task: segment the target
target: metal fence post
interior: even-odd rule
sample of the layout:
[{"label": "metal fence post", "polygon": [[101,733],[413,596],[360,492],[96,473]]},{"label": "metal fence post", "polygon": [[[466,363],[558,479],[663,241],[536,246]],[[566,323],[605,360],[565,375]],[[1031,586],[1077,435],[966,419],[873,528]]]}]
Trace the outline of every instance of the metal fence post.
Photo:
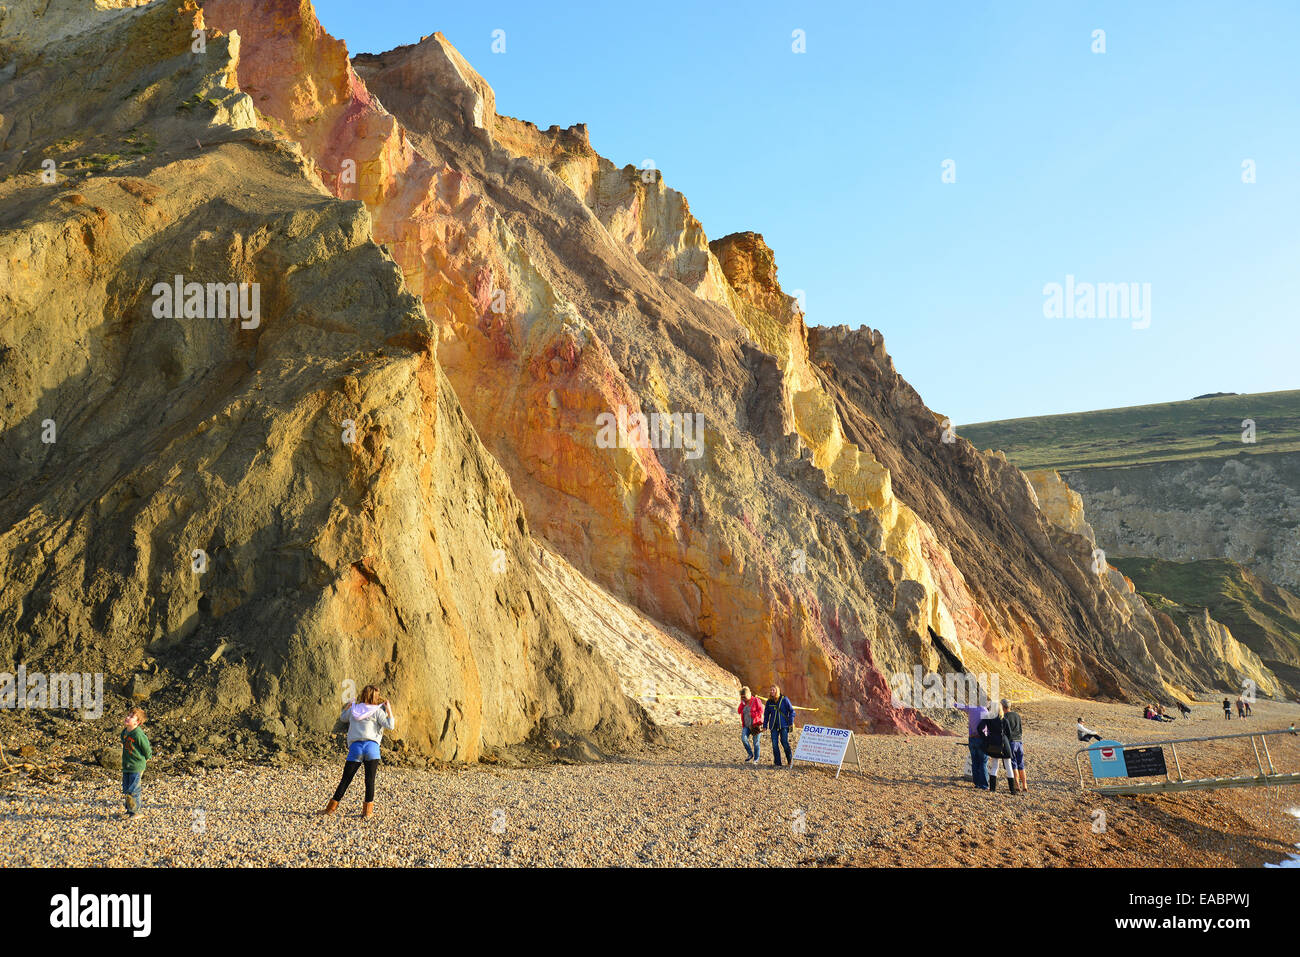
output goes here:
[{"label": "metal fence post", "polygon": [[1265,755],[1268,761],[1269,769],[1269,774],[1275,774],[1276,772],[1271,760],[1271,755],[1268,750],[1266,738],[1262,734],[1260,737],[1260,742],[1263,746]]},{"label": "metal fence post", "polygon": [[1266,774],[1263,765],[1262,760],[1260,757],[1258,744],[1256,742],[1255,737],[1252,733],[1250,737],[1251,742],[1255,752],[1259,768],[1260,776],[1265,778]]}]

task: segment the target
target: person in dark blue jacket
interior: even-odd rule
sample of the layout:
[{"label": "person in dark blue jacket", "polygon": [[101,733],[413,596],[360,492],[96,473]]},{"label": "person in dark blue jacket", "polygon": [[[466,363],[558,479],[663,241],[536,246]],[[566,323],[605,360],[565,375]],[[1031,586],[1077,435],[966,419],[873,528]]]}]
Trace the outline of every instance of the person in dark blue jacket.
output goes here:
[{"label": "person in dark blue jacket", "polygon": [[788,697],[781,693],[779,686],[773,684],[769,691],[769,696],[764,709],[763,729],[770,729],[775,766],[781,767],[781,748],[785,754],[787,765],[792,765],[792,756],[789,740],[789,734],[794,724],[795,713],[794,708]]}]

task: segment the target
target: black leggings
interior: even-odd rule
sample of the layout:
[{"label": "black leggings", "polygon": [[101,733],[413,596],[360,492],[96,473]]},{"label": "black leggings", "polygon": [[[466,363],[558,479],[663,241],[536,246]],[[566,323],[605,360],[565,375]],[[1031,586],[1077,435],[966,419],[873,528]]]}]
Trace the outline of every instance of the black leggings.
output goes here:
[{"label": "black leggings", "polygon": [[341,780],[333,796],[333,801],[341,801],[358,769],[364,762],[365,768],[365,802],[373,802],[375,794],[375,784],[379,759],[368,759],[363,762],[355,761],[346,761]]}]

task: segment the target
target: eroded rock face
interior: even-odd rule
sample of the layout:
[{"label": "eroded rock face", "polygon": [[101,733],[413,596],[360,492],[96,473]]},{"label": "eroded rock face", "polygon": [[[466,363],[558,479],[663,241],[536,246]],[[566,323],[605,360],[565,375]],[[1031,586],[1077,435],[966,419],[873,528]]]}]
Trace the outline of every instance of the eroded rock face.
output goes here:
[{"label": "eroded rock face", "polygon": [[[491,88],[439,35],[343,66],[335,55],[313,68],[320,28],[223,0],[210,0],[207,13],[244,38],[240,83],[252,94],[266,125],[295,139],[330,189],[360,197],[436,327],[439,358],[476,429],[510,475],[535,531],[578,570],[659,622],[699,638],[716,661],[756,688],[778,679],[799,700],[854,726],[901,730],[928,727],[923,717],[890,706],[886,680],[893,671],[942,665],[928,629],[1054,687],[1079,694],[1119,695],[1162,684],[1155,621],[1137,615],[1107,577],[1091,570],[1092,543],[1075,528],[1059,529],[1044,516],[1031,483],[1016,469],[944,439],[940,421],[896,374],[877,332],[853,338],[805,328],[801,310],[777,283],[775,257],[755,232],[709,242],[684,201],[657,172],[615,167],[592,151],[585,127],[545,130],[493,113]],[[634,421],[637,415],[702,416],[702,443],[641,443],[620,427],[612,444],[600,423]],[[317,89],[315,101],[273,90],[263,79],[295,72],[295,90]],[[355,185],[336,174],[352,156],[362,157]]]},{"label": "eroded rock face", "polygon": [[1082,497],[1069,486],[1055,470],[1032,470],[1026,472],[1041,510],[1051,523],[1072,533],[1095,542],[1095,534],[1085,518]]},{"label": "eroded rock face", "polygon": [[[249,53],[234,33],[210,33],[202,56],[190,52],[191,30],[213,27],[194,4],[165,0],[136,11],[105,11],[66,1],[55,6],[62,39],[41,34],[38,19],[0,37],[17,77],[0,95],[0,260],[0,401],[4,415],[0,470],[0,661],[125,676],[147,655],[163,665],[162,689],[149,704],[163,722],[245,715],[329,727],[347,690],[374,681],[393,699],[403,745],[445,759],[466,761],[544,730],[590,736],[603,747],[619,747],[648,732],[647,718],[591,644],[576,636],[537,578],[526,517],[505,473],[481,444],[436,361],[437,326],[404,287],[401,269],[376,241],[365,205],[332,197],[297,144],[266,131],[238,86],[237,67]],[[186,283],[243,283],[259,292],[256,314],[166,317],[158,297],[180,275]],[[317,33],[313,63],[348,73],[343,47]],[[63,162],[54,185],[41,181],[42,157]],[[303,87],[288,76],[292,101],[304,107]],[[269,11],[297,26],[296,7]],[[93,176],[76,170],[91,148]],[[263,94],[280,80],[265,73]]]},{"label": "eroded rock face", "polygon": [[[285,25],[266,10],[213,2],[206,13],[243,37],[245,66],[255,54],[279,66],[247,66],[251,92],[266,126],[293,133],[302,115],[319,116],[299,140],[306,158],[344,196],[351,187],[368,203],[376,228],[438,325],[438,355],[478,431],[510,473],[535,529],[579,569],[658,620],[702,639],[716,660],[758,688],[777,678],[809,705],[880,727],[926,728],[925,720],[878,706],[884,675],[871,678],[854,641],[837,634],[843,620],[875,619],[850,580],[813,584],[786,566],[808,552],[813,516],[836,498],[818,477],[812,499],[798,492],[769,503],[757,475],[779,480],[775,467],[734,422],[738,401],[762,419],[767,416],[750,367],[763,370],[766,360],[726,306],[703,297],[724,281],[684,203],[653,182],[596,165],[591,194],[579,197],[542,157],[513,154],[496,142],[581,145],[586,134],[535,134],[523,125],[486,117],[480,127],[463,107],[471,92],[488,102],[474,75],[438,68],[439,96],[418,64],[447,60],[445,42],[436,36],[379,57],[358,57],[350,78],[329,64],[316,76],[301,76],[293,88],[330,90],[316,111],[292,97],[261,96],[265,76],[288,74],[319,42],[316,29]],[[694,433],[658,449],[628,439],[601,444],[601,418],[643,413],[689,415]],[[358,184],[342,181],[343,161],[353,154],[396,158],[387,163],[358,163]],[[356,141],[360,129],[385,130],[386,142],[409,144],[410,153]],[[334,101],[363,80],[368,93]],[[682,223],[683,239],[660,228],[663,222]],[[803,475],[789,447],[783,468]],[[402,121],[395,130],[384,107],[398,111]],[[573,156],[561,171],[578,177]],[[606,224],[623,223],[617,240]],[[785,433],[767,429],[785,448]]]},{"label": "eroded rock face", "polygon": [[942,423],[894,370],[877,331],[838,328],[809,330],[809,349],[842,411],[846,433],[862,444],[892,474],[895,493],[917,515],[917,524],[947,546],[946,553],[923,549],[931,570],[953,564],[962,574],[959,585],[936,573],[939,595],[954,612],[958,635],[1021,673],[1074,694],[1161,695],[1255,680],[1260,687],[1276,688],[1275,679],[1252,652],[1212,626],[1183,632],[1170,620],[1160,622],[1126,579],[1112,568],[1096,568],[1092,535],[1075,493],[1054,473],[1026,474],[1008,464],[1001,454],[980,453],[964,439],[942,428]]},{"label": "eroded rock face", "polygon": [[561,611],[582,638],[594,644],[620,676],[625,694],[641,703],[658,725],[681,725],[737,721],[740,682],[709,658],[698,642],[677,630],[669,629],[613,596],[572,567],[562,558],[543,547],[538,564],[540,579]]},{"label": "eroded rock face", "polygon": [[1108,574],[1138,620],[1153,622],[1159,640],[1147,645],[1160,666],[1166,684],[1164,690],[1176,696],[1184,688],[1214,693],[1223,691],[1240,693],[1247,686],[1269,697],[1285,692],[1275,673],[1264,664],[1254,651],[1237,641],[1228,627],[1210,616],[1208,610],[1185,608],[1167,602],[1155,609],[1136,591],[1133,582],[1113,567]]},{"label": "eroded rock face", "polygon": [[[881,546],[888,557],[899,563],[904,578],[921,586],[908,594],[920,597],[920,606],[908,615],[908,630],[931,629],[941,635],[961,634],[970,642],[975,636],[969,614],[959,630],[949,606],[954,603],[968,610],[973,603],[959,572],[930,528],[918,520],[915,512],[893,494],[890,472],[867,450],[847,438],[837,407],[817,375],[809,358],[808,337],[797,303],[780,289],[774,255],[759,234],[742,233],[729,235],[711,244],[737,297],[738,314],[755,339],[774,353],[781,370],[780,396],[801,447],[810,453],[812,463],[823,472],[830,487],[846,496],[853,509],[870,512],[881,525]],[[939,580],[948,585],[946,596]]]},{"label": "eroded rock face", "polygon": [[1139,594],[1157,610],[1182,623],[1184,632],[1205,633],[1210,641],[1224,647],[1220,657],[1225,661],[1234,661],[1241,657],[1230,642],[1219,640],[1219,628],[1259,657],[1288,698],[1300,695],[1300,598],[1229,560],[1213,559],[1182,563],[1158,559],[1117,558],[1114,563],[1133,581]]},{"label": "eroded rock face", "polygon": [[1083,498],[1100,545],[1115,556],[1156,557],[1177,561],[1225,558],[1247,566],[1269,580],[1293,591],[1300,590],[1300,471],[1300,453],[1253,454],[1231,458],[1151,463],[1126,467],[1071,470],[1063,474]]},{"label": "eroded rock face", "polygon": [[[968,655],[1072,694],[1125,696],[1191,679],[1169,662],[1158,623],[1092,564],[1092,541],[1050,521],[1024,473],[954,437],[895,371],[878,332],[808,329],[761,235],[743,232],[710,243],[684,200],[656,172],[615,167],[592,151],[584,127],[543,130],[497,114],[491,88],[441,36],[352,62],[301,0],[170,2],[133,14],[101,14],[100,29],[139,29],[121,80],[93,115],[61,116],[31,75],[84,49],[19,43],[22,80],[0,114],[51,116],[48,127],[8,128],[0,160],[17,172],[1,240],[39,285],[66,259],[79,290],[70,319],[9,289],[5,398],[17,408],[0,524],[10,548],[0,636],[25,657],[101,646],[119,656],[167,651],[187,674],[185,708],[263,709],[323,721],[344,678],[381,669],[422,748],[463,759],[557,721],[615,743],[643,731],[644,712],[617,689],[637,686],[635,654],[618,678],[545,597],[578,573],[593,582],[566,611],[581,619],[604,592],[662,628],[698,642],[721,667],[760,692],[775,681],[823,722],[881,731],[937,731],[929,717],[891,704],[889,676]],[[146,294],[159,271],[261,282],[265,318],[259,328],[151,322]],[[132,160],[129,175],[97,177],[60,202],[37,186],[36,159],[67,133],[64,124],[156,137],[158,155]],[[51,407],[74,431],[54,452],[25,439]],[[209,668],[202,652],[230,634],[249,647],[245,665]],[[539,580],[530,564],[530,529],[567,563]],[[193,547],[221,558],[196,582],[185,561]],[[193,25],[215,29],[203,60],[187,53]],[[685,668],[704,687],[734,687],[717,675]],[[89,454],[106,466],[98,480],[76,466]],[[345,419],[356,423],[357,443],[341,443]]]}]

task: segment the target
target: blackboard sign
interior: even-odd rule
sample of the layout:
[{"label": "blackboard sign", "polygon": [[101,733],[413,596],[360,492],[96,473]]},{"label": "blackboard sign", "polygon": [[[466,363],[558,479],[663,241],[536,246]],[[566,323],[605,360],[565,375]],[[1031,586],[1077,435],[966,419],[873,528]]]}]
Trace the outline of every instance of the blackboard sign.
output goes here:
[{"label": "blackboard sign", "polygon": [[1167,771],[1163,749],[1159,747],[1146,747],[1142,748],[1125,748],[1123,752],[1128,778],[1163,775],[1167,775]]}]

